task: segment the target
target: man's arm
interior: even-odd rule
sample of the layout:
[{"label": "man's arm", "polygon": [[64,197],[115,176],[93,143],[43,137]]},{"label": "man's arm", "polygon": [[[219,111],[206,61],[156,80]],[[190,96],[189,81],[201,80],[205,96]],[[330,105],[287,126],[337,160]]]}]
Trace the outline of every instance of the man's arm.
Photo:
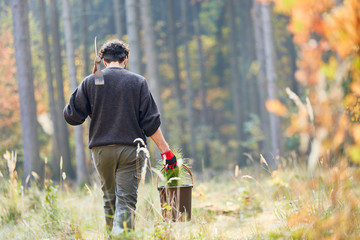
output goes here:
[{"label": "man's arm", "polygon": [[170,150],[169,146],[164,137],[160,128],[160,126],[153,135],[149,137],[155,142],[156,145],[159,149],[162,154],[169,151]]},{"label": "man's arm", "polygon": [[66,121],[67,122],[71,125],[80,125],[86,120],[87,116],[91,114],[91,107],[85,92],[85,89],[84,80],[76,89],[72,94],[70,98],[69,102],[65,107],[63,111],[63,114]]},{"label": "man's arm", "polygon": [[150,136],[151,138],[155,143],[159,149],[161,153],[163,159],[165,160],[164,165],[165,171],[167,171],[171,169],[177,168],[177,161],[176,157],[170,149],[164,137],[160,128],[160,126],[152,136]]}]

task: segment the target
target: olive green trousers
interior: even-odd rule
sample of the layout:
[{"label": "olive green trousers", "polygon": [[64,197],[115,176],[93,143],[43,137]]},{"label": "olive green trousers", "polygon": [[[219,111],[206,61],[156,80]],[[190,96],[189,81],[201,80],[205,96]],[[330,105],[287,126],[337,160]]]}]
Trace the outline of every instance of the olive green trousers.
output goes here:
[{"label": "olive green trousers", "polygon": [[137,158],[137,146],[123,145],[110,145],[106,146],[93,147],[91,150],[95,166],[100,178],[104,204],[105,218],[106,224],[109,231],[117,229],[134,229],[134,223],[137,198],[137,192],[142,169],[144,162],[143,154],[140,153]]}]

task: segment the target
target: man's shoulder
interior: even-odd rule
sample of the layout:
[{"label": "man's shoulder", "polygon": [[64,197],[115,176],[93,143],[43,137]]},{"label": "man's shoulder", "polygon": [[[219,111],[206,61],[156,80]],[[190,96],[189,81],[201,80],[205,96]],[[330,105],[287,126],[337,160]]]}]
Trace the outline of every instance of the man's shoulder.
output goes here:
[{"label": "man's shoulder", "polygon": [[84,78],[80,83],[78,87],[79,88],[88,88],[86,87],[91,86],[91,82],[94,82],[95,80],[95,74],[91,74],[85,77]]},{"label": "man's shoulder", "polygon": [[122,73],[128,77],[134,79],[138,80],[139,81],[145,81],[145,78],[141,75],[133,72],[126,69],[122,69],[124,70],[120,72]]},{"label": "man's shoulder", "polygon": [[146,82],[146,79],[141,75],[130,71],[125,69],[114,71],[114,69],[104,69],[103,72],[105,77],[114,78],[122,78],[123,80],[127,80],[132,82],[135,83],[135,82],[140,84]]},{"label": "man's shoulder", "polygon": [[84,78],[82,82],[84,83],[94,81],[95,79],[95,73],[94,75],[93,73],[85,77]]}]

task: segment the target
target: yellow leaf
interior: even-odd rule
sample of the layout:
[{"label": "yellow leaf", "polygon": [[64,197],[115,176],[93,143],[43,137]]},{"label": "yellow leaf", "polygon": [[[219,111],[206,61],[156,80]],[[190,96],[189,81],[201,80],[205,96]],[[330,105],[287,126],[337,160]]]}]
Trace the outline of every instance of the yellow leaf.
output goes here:
[{"label": "yellow leaf", "polygon": [[321,68],[326,77],[330,79],[333,79],[335,76],[338,65],[338,63],[335,57],[331,57],[328,62],[329,63],[323,63]]},{"label": "yellow leaf", "polygon": [[352,128],[351,134],[354,140],[357,144],[360,144],[360,124],[358,123],[359,124],[354,124]]},{"label": "yellow leaf", "polygon": [[335,148],[335,149],[339,147],[344,141],[345,137],[345,134],[343,130],[339,129],[338,129],[333,139],[333,148]]},{"label": "yellow leaf", "polygon": [[291,13],[291,11],[293,8],[295,4],[295,0],[275,0],[274,3],[275,1],[275,6],[277,11],[279,11],[283,13]]},{"label": "yellow leaf", "polygon": [[347,95],[346,95],[343,101],[344,105],[346,109],[351,108],[355,106],[357,102],[357,99],[355,95],[353,94],[349,94]]},{"label": "yellow leaf", "polygon": [[266,104],[266,109],[270,112],[271,112],[279,116],[284,116],[289,113],[285,105],[280,102],[279,100],[275,99],[276,100],[272,100],[268,99],[270,100],[266,100],[265,106]]},{"label": "yellow leaf", "polygon": [[354,163],[360,163],[360,146],[358,145],[352,145],[347,148],[347,152],[349,156]]},{"label": "yellow leaf", "polygon": [[354,82],[350,84],[350,88],[352,92],[358,96],[360,96],[360,82]]}]

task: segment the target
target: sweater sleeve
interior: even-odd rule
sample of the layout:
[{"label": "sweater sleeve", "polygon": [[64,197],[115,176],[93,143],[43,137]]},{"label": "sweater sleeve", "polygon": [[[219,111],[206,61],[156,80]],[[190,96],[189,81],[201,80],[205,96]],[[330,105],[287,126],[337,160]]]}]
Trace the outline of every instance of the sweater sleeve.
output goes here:
[{"label": "sweater sleeve", "polygon": [[85,82],[86,81],[83,81],[72,94],[70,98],[69,102],[65,107],[63,111],[64,117],[67,123],[71,125],[80,125],[86,120],[87,116],[91,114],[91,109],[89,101],[86,93]]},{"label": "sweater sleeve", "polygon": [[160,126],[161,123],[160,118],[160,114],[158,110],[157,106],[149,90],[145,79],[141,87],[140,108],[139,107],[140,113],[140,126],[143,130],[146,136],[149,137],[153,135]]}]

